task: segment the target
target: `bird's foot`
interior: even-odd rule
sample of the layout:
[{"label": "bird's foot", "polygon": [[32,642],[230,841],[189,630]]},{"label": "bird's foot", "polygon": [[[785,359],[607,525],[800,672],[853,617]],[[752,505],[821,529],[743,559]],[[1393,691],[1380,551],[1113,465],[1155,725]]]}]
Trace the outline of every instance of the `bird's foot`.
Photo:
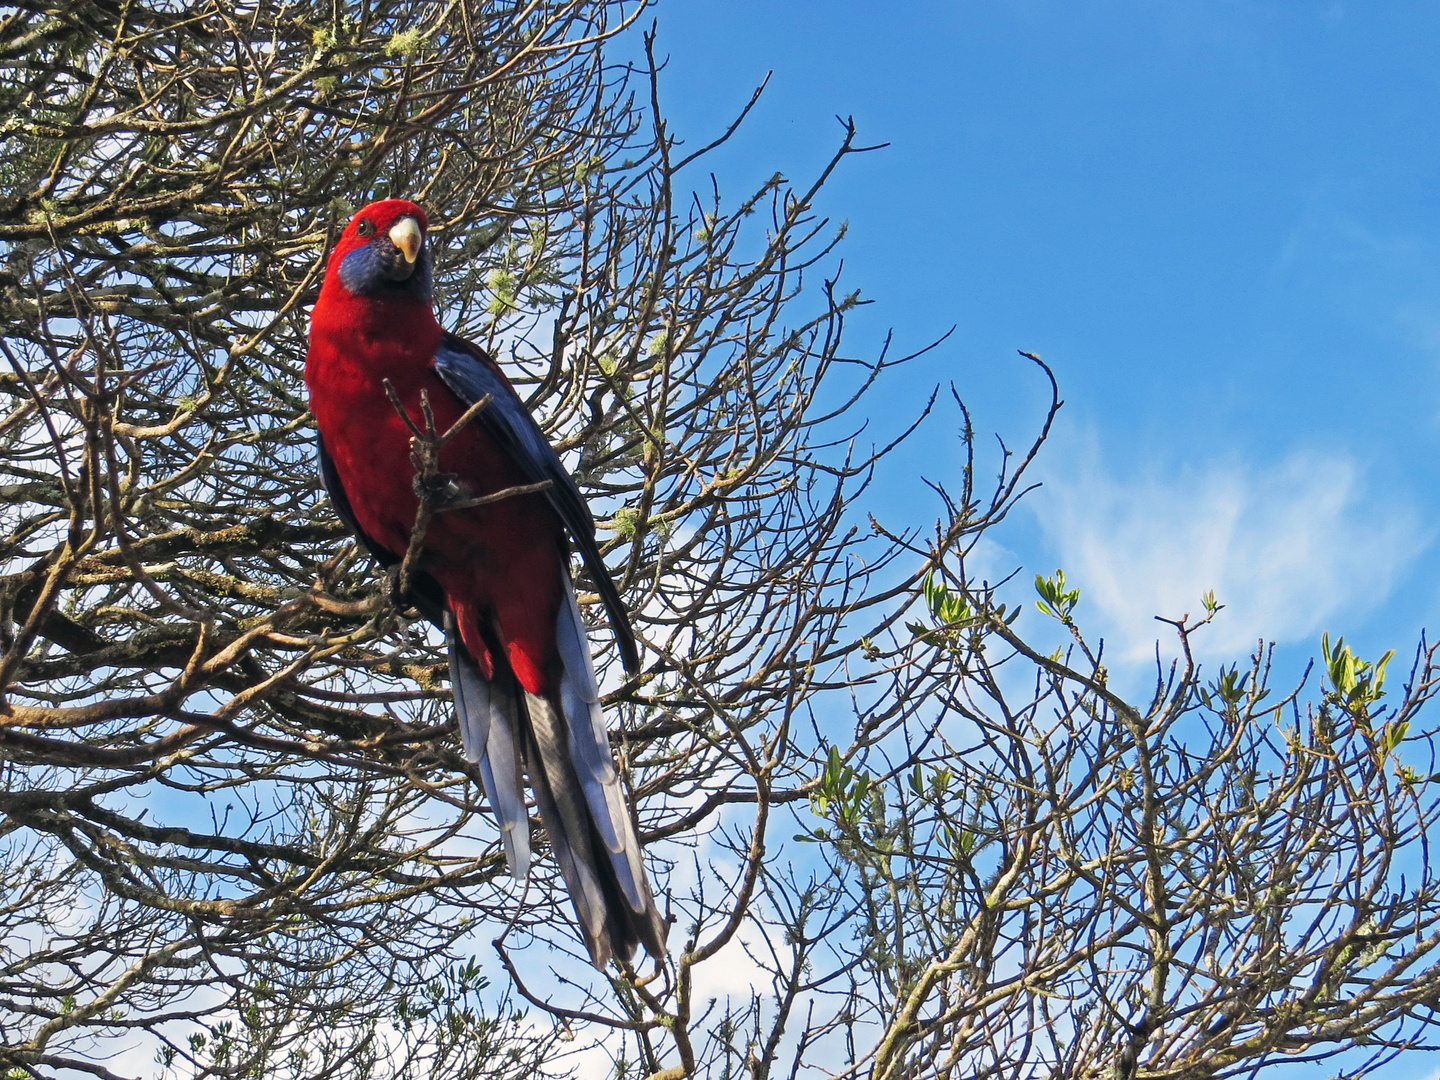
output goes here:
[{"label": "bird's foot", "polygon": [[386,568],[387,583],[389,598],[393,607],[398,611],[402,611],[410,606],[409,592],[402,580],[401,565],[397,563]]},{"label": "bird's foot", "polygon": [[435,473],[428,476],[417,475],[414,480],[414,489],[418,497],[425,501],[436,511],[443,511],[456,503],[464,501],[471,497],[471,492],[459,482],[457,476],[452,473]]}]

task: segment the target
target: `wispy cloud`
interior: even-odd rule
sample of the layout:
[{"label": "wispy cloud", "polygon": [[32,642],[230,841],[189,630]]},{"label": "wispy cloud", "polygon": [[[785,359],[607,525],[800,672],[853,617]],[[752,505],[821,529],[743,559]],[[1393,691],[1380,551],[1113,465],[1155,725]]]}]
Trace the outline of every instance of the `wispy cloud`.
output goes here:
[{"label": "wispy cloud", "polygon": [[1410,507],[1378,499],[1361,466],[1345,454],[1298,451],[1276,465],[1259,465],[1223,460],[1124,477],[1106,471],[1093,444],[1059,472],[1052,472],[1034,505],[1051,545],[1070,578],[1083,589],[1081,617],[1089,612],[1088,626],[1106,634],[1114,654],[1136,661],[1153,655],[1155,641],[1166,636],[1154,617],[1201,612],[1201,595],[1212,588],[1225,608],[1203,641],[1207,653],[1240,654],[1262,638],[1282,643],[1309,640],[1346,617],[1355,617],[1384,601],[1409,563],[1429,544],[1430,537]]}]

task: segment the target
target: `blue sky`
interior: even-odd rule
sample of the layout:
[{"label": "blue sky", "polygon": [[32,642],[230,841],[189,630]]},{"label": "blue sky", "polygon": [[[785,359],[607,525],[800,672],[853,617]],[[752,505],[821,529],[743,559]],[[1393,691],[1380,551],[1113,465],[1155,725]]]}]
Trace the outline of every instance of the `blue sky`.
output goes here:
[{"label": "blue sky", "polygon": [[[843,167],[818,208],[851,228],[843,250],[848,282],[875,301],[855,322],[854,348],[865,352],[891,327],[907,351],[956,326],[948,343],[890,384],[882,407],[892,419],[914,408],[932,384],[953,381],[976,410],[977,428],[1021,441],[1039,416],[1043,389],[1014,351],[1035,350],[1056,368],[1068,406],[1041,470],[1047,488],[997,538],[996,564],[1066,570],[1083,591],[1083,621],[1137,663],[1158,631],[1150,616],[1198,610],[1198,593],[1213,586],[1230,606],[1208,640],[1212,659],[1242,655],[1258,635],[1279,639],[1296,666],[1317,649],[1321,629],[1347,634],[1366,656],[1395,645],[1404,657],[1440,602],[1431,569],[1440,528],[1440,137],[1440,7],[1418,3],[1030,0],[892,5],[805,1],[673,0],[657,8],[671,128],[695,145],[719,130],[769,70],[774,75],[753,120],[711,165],[733,196],[777,170],[805,181],[839,141],[835,115],[854,115],[863,141],[892,144]],[[949,420],[929,423],[899,467],[939,478],[959,457]],[[917,483],[885,498],[888,520],[934,517]]]}]

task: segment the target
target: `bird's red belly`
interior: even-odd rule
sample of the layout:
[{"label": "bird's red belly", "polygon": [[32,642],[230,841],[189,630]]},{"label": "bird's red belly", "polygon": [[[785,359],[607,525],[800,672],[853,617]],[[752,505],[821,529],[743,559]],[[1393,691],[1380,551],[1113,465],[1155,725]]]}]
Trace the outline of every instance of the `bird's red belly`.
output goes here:
[{"label": "bird's red belly", "polygon": [[[478,628],[491,625],[519,681],[533,694],[546,692],[555,655],[555,630],[566,550],[561,522],[543,495],[533,494],[504,499],[482,507],[436,513],[425,532],[423,568],[446,590],[467,647],[488,677],[495,663]],[[410,457],[410,432],[383,392],[334,393],[328,384],[324,396],[312,396],[312,410],[360,528],[382,546],[401,556],[408,547],[419,504],[414,485],[415,469]],[[482,496],[525,483],[525,478],[476,420],[441,451],[440,471],[453,474],[469,493]],[[420,390],[425,390],[442,433],[458,419],[464,408],[432,371],[413,385],[399,388],[400,396],[412,418],[421,423]]]}]

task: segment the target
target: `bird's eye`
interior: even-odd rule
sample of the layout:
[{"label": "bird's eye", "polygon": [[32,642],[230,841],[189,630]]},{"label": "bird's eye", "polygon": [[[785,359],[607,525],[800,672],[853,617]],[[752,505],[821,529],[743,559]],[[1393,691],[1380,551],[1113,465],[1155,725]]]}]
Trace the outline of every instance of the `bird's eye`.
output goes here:
[{"label": "bird's eye", "polygon": [[373,234],[375,230],[374,224],[369,219],[362,219],[357,226],[357,234],[361,236],[368,236]]}]

